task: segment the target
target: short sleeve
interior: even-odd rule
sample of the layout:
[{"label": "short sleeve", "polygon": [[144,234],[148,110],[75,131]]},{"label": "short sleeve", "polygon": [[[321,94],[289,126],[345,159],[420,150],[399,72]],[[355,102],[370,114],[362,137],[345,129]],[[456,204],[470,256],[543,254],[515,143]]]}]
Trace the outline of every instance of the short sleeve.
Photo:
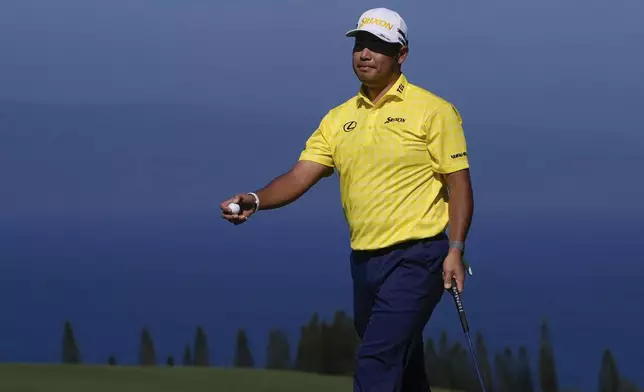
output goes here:
[{"label": "short sleeve", "polygon": [[462,124],[462,119],[458,111],[453,105],[448,103],[441,107],[430,116],[425,125],[427,134],[427,148],[431,158],[432,166],[435,172],[441,173],[445,174],[469,168],[466,141]]},{"label": "short sleeve", "polygon": [[326,116],[320,123],[318,127],[311,135],[306,142],[304,150],[300,154],[299,160],[306,160],[311,161],[330,167],[334,167],[334,163],[331,146],[326,136],[328,132],[327,119]]}]

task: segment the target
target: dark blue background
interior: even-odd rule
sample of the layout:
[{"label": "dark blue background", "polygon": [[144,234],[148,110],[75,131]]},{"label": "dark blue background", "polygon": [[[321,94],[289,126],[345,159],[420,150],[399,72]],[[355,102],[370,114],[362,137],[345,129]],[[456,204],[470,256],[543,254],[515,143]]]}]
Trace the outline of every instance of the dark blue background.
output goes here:
[{"label": "dark blue background", "polygon": [[[0,361],[58,361],[63,320],[72,319],[84,359],[103,364],[112,351],[122,361],[135,362],[140,328],[149,325],[160,355],[181,355],[185,343],[192,342],[195,326],[202,323],[209,335],[215,364],[231,364],[236,328],[247,327],[256,359],[262,364],[269,326],[286,328],[295,346],[300,326],[316,310],[328,317],[339,307],[351,311],[347,232],[339,205],[337,178],[326,179],[293,206],[257,215],[249,224],[233,228],[218,217],[218,203],[233,193],[257,189],[290,167],[325,112],[351,96],[359,88],[350,68],[351,41],[343,37],[371,2],[249,1],[243,3],[188,0],[87,2],[82,0],[22,0],[0,4]],[[640,332],[644,328],[641,243],[644,193],[639,171],[644,165],[640,105],[644,102],[643,3],[637,0],[589,0],[522,2],[499,0],[483,2],[405,0],[380,3],[401,12],[410,28],[411,51],[403,69],[411,81],[452,101],[464,117],[476,197],[476,214],[467,249],[476,275],[468,280],[464,300],[473,328],[482,330],[494,350],[526,343],[535,369],[541,317],[549,318],[562,385],[595,387],[603,347],[611,347],[623,374],[644,384]],[[453,339],[464,339],[450,299],[443,301],[427,331],[436,337],[446,327]]]}]

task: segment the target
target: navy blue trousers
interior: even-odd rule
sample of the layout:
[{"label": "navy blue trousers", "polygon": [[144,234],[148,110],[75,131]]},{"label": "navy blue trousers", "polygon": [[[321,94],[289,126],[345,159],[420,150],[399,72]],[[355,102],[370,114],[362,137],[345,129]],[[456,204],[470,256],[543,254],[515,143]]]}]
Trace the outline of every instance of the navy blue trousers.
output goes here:
[{"label": "navy blue trousers", "polygon": [[435,307],[442,297],[444,290],[442,275],[442,263],[448,252],[448,237],[444,234],[428,239],[411,241],[376,251],[351,251],[351,272],[353,283],[355,329],[362,340],[357,352],[353,392],[430,392],[425,369],[423,331]]}]

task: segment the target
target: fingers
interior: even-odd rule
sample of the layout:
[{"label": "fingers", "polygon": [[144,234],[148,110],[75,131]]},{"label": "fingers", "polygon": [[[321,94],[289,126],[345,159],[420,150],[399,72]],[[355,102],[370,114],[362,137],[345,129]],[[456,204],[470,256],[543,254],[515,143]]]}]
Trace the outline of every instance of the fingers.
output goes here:
[{"label": "fingers", "polygon": [[443,275],[444,285],[445,289],[447,290],[451,289],[452,285],[452,281],[454,277],[454,274],[452,269],[446,266],[443,271]]},{"label": "fingers", "polygon": [[222,214],[222,219],[224,219],[234,224],[239,224],[243,223],[248,220],[248,216],[229,214]]},{"label": "fingers", "polygon": [[455,285],[459,293],[463,293],[464,289],[464,279],[455,274],[451,274],[451,278],[444,278],[444,286],[446,290],[451,290],[454,285]]},{"label": "fingers", "polygon": [[464,287],[465,276],[464,271],[462,268],[461,270],[455,273],[454,275],[454,279],[456,282],[457,288],[459,293],[463,293]]},{"label": "fingers", "polygon": [[457,263],[449,262],[445,262],[443,268],[443,274],[444,286],[446,290],[451,290],[455,283],[457,289],[459,293],[462,293],[464,289],[465,275],[465,271],[462,265],[457,265]]},{"label": "fingers", "polygon": [[[243,223],[248,220],[248,218],[251,214],[250,210],[244,209],[244,194],[238,194],[222,202],[220,206],[222,213],[222,218],[236,225]],[[241,206],[241,210],[238,214],[233,214],[232,210],[228,207],[230,203],[235,203]]]},{"label": "fingers", "polygon": [[236,195],[224,201],[220,204],[220,208],[221,208],[223,212],[231,213],[232,212],[228,206],[232,203],[240,204],[241,200],[241,196],[240,195]]},{"label": "fingers", "polygon": [[465,274],[463,269],[455,268],[445,272],[444,277],[444,283],[445,289],[450,290],[455,284],[459,293],[462,293],[464,289]]},{"label": "fingers", "polygon": [[240,223],[247,220],[249,215],[247,210],[237,214],[233,214],[231,210],[227,207],[226,208],[222,208],[222,218],[234,223],[238,221]]}]

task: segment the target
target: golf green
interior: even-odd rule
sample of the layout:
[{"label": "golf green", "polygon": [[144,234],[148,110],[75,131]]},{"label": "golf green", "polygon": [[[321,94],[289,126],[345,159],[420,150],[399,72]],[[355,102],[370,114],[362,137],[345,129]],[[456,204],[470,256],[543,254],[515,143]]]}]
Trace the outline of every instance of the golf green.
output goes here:
[{"label": "golf green", "polygon": [[15,392],[181,392],[299,392],[303,391],[312,392],[344,391],[349,392],[353,389],[351,378],[326,376],[296,372],[225,368],[164,367],[148,368],[133,366],[44,365],[22,364],[2,364],[0,368],[0,391]]}]

